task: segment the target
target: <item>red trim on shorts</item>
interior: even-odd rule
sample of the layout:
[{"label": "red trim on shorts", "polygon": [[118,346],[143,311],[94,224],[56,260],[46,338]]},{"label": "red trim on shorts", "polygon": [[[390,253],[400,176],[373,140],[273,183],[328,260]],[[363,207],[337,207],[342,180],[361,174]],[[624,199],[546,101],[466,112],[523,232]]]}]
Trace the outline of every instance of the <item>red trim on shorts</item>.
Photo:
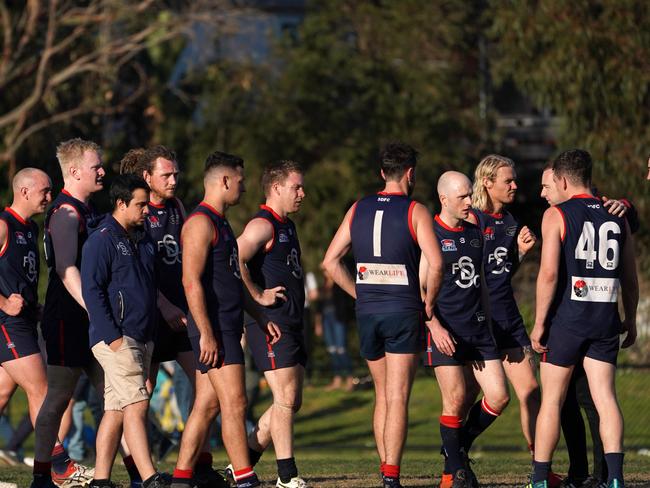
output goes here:
[{"label": "red trim on shorts", "polygon": [[[12,343],[12,342],[4,324],[3,323],[0,327],[2,330],[6,340],[7,346]],[[15,345],[14,343],[14,347],[10,348],[13,354],[15,359],[17,359],[20,357],[17,351],[16,350]]]},{"label": "red trim on shorts", "polygon": [[432,366],[432,349],[431,338],[432,340],[431,334],[427,332],[427,352],[428,362],[428,366]]},{"label": "red trim on shorts", "polygon": [[547,352],[544,352],[542,355],[541,361],[543,362],[547,362]]},{"label": "red trim on shorts", "polygon": [[11,208],[9,207],[5,207],[5,210],[9,213],[15,218],[22,224],[26,226],[29,225],[27,221]]},{"label": "red trim on shorts", "polygon": [[274,352],[270,343],[271,342],[267,342],[267,348],[268,352],[272,353],[272,356],[269,357],[271,364],[271,369],[274,370],[276,369],[275,353]]},{"label": "red trim on shorts", "polygon": [[561,216],[563,223],[563,230],[561,236],[561,241],[564,242],[567,230],[566,219],[564,213],[560,208],[556,207],[555,208],[557,209]]},{"label": "red trim on shorts", "polygon": [[65,355],[64,336],[64,321],[60,319],[59,324],[59,350],[61,359],[60,362],[60,366],[65,366],[65,363],[64,359]]},{"label": "red trim on shorts", "polygon": [[9,246],[9,243],[11,238],[9,230],[9,225],[4,219],[0,219],[0,221],[4,222],[7,229],[7,233],[6,240],[4,244],[0,250],[0,257],[2,257],[5,253]]},{"label": "red trim on shorts", "polygon": [[461,232],[465,229],[461,223],[461,226],[457,227],[452,227],[448,225],[440,218],[439,214],[438,213],[435,217],[435,221],[445,229],[452,232]]},{"label": "red trim on shorts", "polygon": [[273,217],[281,223],[286,223],[288,219],[282,217],[270,207],[264,204],[262,204],[259,208],[267,211],[273,215]]},{"label": "red trim on shorts", "polygon": [[408,217],[408,224],[409,230],[414,241],[416,243],[418,242],[415,230],[413,224],[412,216],[414,208],[417,203],[416,201],[412,201],[410,205],[409,204]]},{"label": "red trim on shorts", "polygon": [[498,412],[492,408],[490,407],[485,398],[484,396],[481,402],[481,408],[487,413],[493,416],[497,417],[501,414]]},{"label": "red trim on shorts", "polygon": [[449,428],[457,429],[462,427],[462,419],[460,416],[446,415],[440,415],[439,420],[440,424]]},{"label": "red trim on shorts", "polygon": [[352,224],[355,214],[358,202],[357,200],[352,206],[351,208],[352,210],[351,216],[350,217],[349,228],[351,231]]}]

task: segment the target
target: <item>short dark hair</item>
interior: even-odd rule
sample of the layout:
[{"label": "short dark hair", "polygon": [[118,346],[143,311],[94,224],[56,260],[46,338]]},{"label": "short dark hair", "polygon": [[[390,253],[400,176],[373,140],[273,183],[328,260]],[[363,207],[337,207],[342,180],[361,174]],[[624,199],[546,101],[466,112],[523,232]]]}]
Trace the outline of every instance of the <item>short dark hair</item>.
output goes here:
[{"label": "short dark hair", "polygon": [[205,161],[204,174],[208,174],[211,170],[221,167],[225,167],[233,169],[244,166],[244,161],[241,157],[223,152],[219,151],[214,151],[213,153],[209,154]]},{"label": "short dark hair", "polygon": [[393,180],[401,178],[408,169],[416,167],[418,153],[414,148],[407,144],[400,142],[394,142],[386,145],[382,150],[379,157],[383,173],[386,180]]},{"label": "short dark hair", "polygon": [[269,163],[264,169],[261,179],[261,184],[265,195],[267,195],[272,185],[278,182],[282,182],[293,172],[303,174],[303,169],[299,163],[291,160],[280,160]]},{"label": "short dark hair", "polygon": [[592,171],[592,160],[591,155],[587,151],[580,149],[570,149],[559,154],[554,161],[552,167],[555,177],[564,177],[572,183],[576,185],[582,185],[589,186],[591,181]]},{"label": "short dark hair", "polygon": [[145,181],[140,176],[130,173],[126,173],[117,176],[112,182],[109,193],[110,200],[113,210],[116,209],[118,200],[123,201],[128,207],[133,197],[133,192],[138,189],[142,189],[149,193],[149,187]]}]

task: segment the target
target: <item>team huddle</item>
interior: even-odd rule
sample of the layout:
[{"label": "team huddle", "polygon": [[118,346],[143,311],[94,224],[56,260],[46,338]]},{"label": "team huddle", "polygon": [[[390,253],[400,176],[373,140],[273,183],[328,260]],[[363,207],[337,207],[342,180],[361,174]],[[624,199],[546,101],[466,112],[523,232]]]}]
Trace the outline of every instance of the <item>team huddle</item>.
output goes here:
[{"label": "team huddle", "polygon": [[[307,353],[302,332],[305,289],[298,232],[289,215],[298,211],[305,196],[303,171],[298,163],[284,159],[265,166],[262,179],[265,202],[237,238],[227,220],[227,210],[238,203],[245,189],[244,160],[217,150],[206,158],[203,176],[205,193],[200,204],[189,214],[175,195],[180,171],[174,152],[162,146],[128,151],[109,190],[112,211],[99,216],[89,198],[104,188],[101,149],[91,142],[73,138],[56,148],[65,187],[52,203],[50,178],[39,169],[25,168],[13,177],[13,203],[0,214],[0,322],[6,347],[0,348],[1,380],[24,387],[36,436],[32,488],[63,486],[113,487],[111,472],[119,450],[133,487],[261,487],[254,466],[272,443],[277,463],[277,487],[306,488],[295,462],[293,440],[294,417],[301,403]],[[439,487],[479,487],[468,458],[474,440],[492,424],[509,403],[508,380],[519,400],[522,432],[534,459],[530,487],[623,487],[623,419],[617,403],[614,382],[620,333],[626,333],[622,348],[635,343],[638,287],[627,205],[595,197],[591,185],[591,156],[582,150],[565,151],[543,170],[542,194],[552,206],[543,214],[541,264],[537,282],[535,324],[529,338],[514,298],[512,276],[538,239],[506,210],[517,194],[516,173],[511,159],[491,154],[478,163],[473,184],[464,174],[448,170],[437,181],[441,212],[433,218],[426,206],[410,198],[415,182],[417,151],[404,143],[387,144],[378,158],[385,189],[357,201],[346,214],[321,263],[338,286],[355,298],[361,357],[365,358],[376,388],[373,424],[383,488],[400,488],[400,466],[407,433],[409,395],[420,360],[433,369],[442,398],[440,429],[444,465]],[[147,414],[159,364],[176,360],[194,387],[194,402],[182,436],[177,463],[172,475],[156,472],[147,435]],[[594,478],[576,461],[564,480],[550,470],[552,455],[558,441],[564,400],[579,369],[585,374],[599,416],[606,478]],[[97,432],[95,469],[71,461],[60,441],[61,420],[83,371],[103,398],[104,413]],[[272,403],[248,435],[245,427],[246,399],[242,337],[271,389]],[[44,307],[38,304],[39,232],[31,217],[45,211],[44,239],[49,278]],[[209,447],[210,428],[220,412],[223,442],[230,462],[223,473],[215,471]],[[533,351],[541,353],[541,400]],[[342,260],[351,249],[356,266],[351,273]],[[36,328],[39,321],[46,350],[42,357]],[[625,316],[618,316],[620,294]]]}]

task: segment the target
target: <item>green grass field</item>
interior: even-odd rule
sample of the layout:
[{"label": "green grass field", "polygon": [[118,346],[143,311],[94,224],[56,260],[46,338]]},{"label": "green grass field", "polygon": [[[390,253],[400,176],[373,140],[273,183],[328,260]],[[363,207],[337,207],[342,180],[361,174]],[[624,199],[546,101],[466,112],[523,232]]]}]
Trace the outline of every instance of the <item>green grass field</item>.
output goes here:
[{"label": "green grass field", "polygon": [[[301,473],[313,487],[379,487],[378,467],[371,427],[373,390],[356,391],[352,393],[336,392],[325,392],[319,387],[308,387],[305,392],[305,401],[296,423],[296,455]],[[440,411],[440,399],[434,379],[422,373],[416,381],[410,409],[409,436],[402,466],[403,485],[411,487],[426,487],[437,486],[441,469],[441,457],[438,453],[440,444],[437,419]],[[484,487],[524,487],[530,467],[530,459],[519,427],[518,403],[514,400],[501,417],[476,443],[472,454],[476,461],[474,468]],[[650,399],[648,371],[638,370],[621,370],[618,379],[619,396],[626,418],[626,475],[629,487],[650,487],[650,457],[637,453],[641,448],[650,448],[650,412],[646,407]],[[29,486],[30,468],[10,468],[2,466],[0,480],[16,482],[20,488]],[[268,486],[275,486],[275,462],[270,451],[262,458],[257,470]],[[567,468],[567,457],[562,443],[554,460],[554,471],[565,474]],[[127,479],[119,461],[114,474],[114,481],[125,483]],[[226,458],[223,449],[215,452],[215,463],[226,464]],[[260,413],[269,402],[267,391],[257,409]],[[164,471],[173,469],[173,455],[161,467]],[[15,408],[11,417],[19,417],[22,412]]]}]

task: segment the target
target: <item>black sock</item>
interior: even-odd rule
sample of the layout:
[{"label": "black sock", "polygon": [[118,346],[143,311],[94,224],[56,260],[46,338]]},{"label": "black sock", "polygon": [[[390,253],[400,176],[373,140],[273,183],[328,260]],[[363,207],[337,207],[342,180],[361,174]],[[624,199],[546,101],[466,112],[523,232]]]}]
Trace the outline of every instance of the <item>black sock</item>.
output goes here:
[{"label": "black sock", "polygon": [[33,426],[29,415],[25,415],[12,435],[8,443],[5,448],[10,451],[17,452],[22,446],[27,437],[34,431]]},{"label": "black sock", "polygon": [[604,455],[607,464],[608,472],[608,483],[615,479],[623,483],[623,467],[624,453],[607,453]]},{"label": "black sock", "polygon": [[262,455],[263,455],[263,451],[261,452],[255,450],[249,447],[248,449],[251,466],[255,466],[259,461]]},{"label": "black sock", "polygon": [[482,400],[475,403],[470,410],[465,425],[462,430],[462,446],[467,454],[468,453],[475,439],[491,425],[499,415],[495,411],[490,408],[484,398]]},{"label": "black sock", "polygon": [[141,481],[141,478],[139,472],[131,455],[130,455],[123,458],[123,462],[128,474],[131,481]]},{"label": "black sock", "polygon": [[443,457],[444,461],[443,472],[443,474],[452,474],[449,469],[449,465],[446,452],[444,446],[441,446],[440,453]]},{"label": "black sock", "polygon": [[278,471],[278,475],[280,479],[283,483],[287,483],[293,478],[298,476],[298,472],[294,457],[284,459],[278,459],[277,462]]},{"label": "black sock", "polygon": [[111,486],[110,479],[93,479],[92,483],[94,487],[100,488],[103,487],[110,488]]},{"label": "black sock", "polygon": [[463,462],[460,454],[461,440],[461,432],[462,422],[459,416],[440,416],[440,432],[444,451],[446,455],[445,462],[445,471],[447,474],[454,473],[459,469],[463,468]]},{"label": "black sock", "polygon": [[160,474],[156,472],[155,474],[150,477],[146,480],[143,480],[142,484],[143,488],[148,488],[154,481],[159,480],[161,479]]},{"label": "black sock", "polygon": [[548,481],[548,475],[551,469],[551,462],[543,462],[533,461],[533,468],[532,483],[543,481]]}]

